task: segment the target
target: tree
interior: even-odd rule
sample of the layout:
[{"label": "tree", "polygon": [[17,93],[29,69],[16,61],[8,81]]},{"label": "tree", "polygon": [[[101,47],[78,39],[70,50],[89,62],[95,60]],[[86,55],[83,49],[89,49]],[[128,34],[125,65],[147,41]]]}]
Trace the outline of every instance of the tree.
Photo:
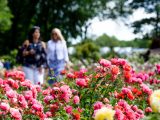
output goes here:
[{"label": "tree", "polygon": [[72,55],[79,60],[85,65],[86,65],[84,61],[84,60],[88,60],[88,62],[95,62],[100,59],[100,51],[99,46],[97,46],[91,39],[87,39],[85,40],[79,44],[76,45],[75,49],[75,53]]},{"label": "tree", "polygon": [[0,0],[0,31],[3,32],[9,29],[11,25],[12,22],[11,21],[12,15],[10,10],[8,6],[7,5],[7,0]]},{"label": "tree", "polygon": [[[0,48],[3,48],[3,53],[4,53],[11,50],[15,48],[23,42],[27,37],[28,30],[34,25],[37,25],[41,27],[41,33],[44,41],[46,41],[51,38],[50,37],[50,33],[52,28],[57,27],[61,29],[66,39],[71,38],[75,38],[79,35],[80,36],[82,35],[84,31],[83,32],[82,26],[84,26],[88,25],[88,20],[91,19],[96,16],[100,16],[101,18],[102,11],[106,9],[106,4],[107,4],[109,0],[97,0],[99,1],[93,0],[23,0],[23,2],[20,0],[8,0],[9,6],[14,17],[12,19],[12,24],[11,29],[1,36],[4,40],[0,42]],[[6,46],[5,48],[3,47]]]},{"label": "tree", "polygon": [[146,33],[145,36],[147,35],[147,36],[151,37],[155,36],[154,37],[160,36],[160,1],[158,0],[135,0],[133,1],[129,4],[132,8],[134,10],[139,8],[143,8],[144,9],[146,13],[153,14],[154,12],[155,16],[148,18],[144,18],[141,20],[135,21],[132,26],[136,29],[135,30],[134,32],[136,33],[141,31],[142,32],[144,31],[143,27],[146,25],[150,25],[153,26],[153,30],[149,33]]},{"label": "tree", "polygon": [[[142,33],[144,37],[148,38],[160,36],[160,0],[115,0],[111,2],[114,4],[110,7],[110,8],[113,14],[109,17],[114,18],[125,18],[124,20],[128,19],[129,16],[132,15],[133,12],[138,9],[144,9],[145,12],[149,14],[154,14],[153,16],[148,18],[144,18],[140,20],[135,21],[129,25],[134,28],[134,33]],[[150,31],[146,33],[144,33],[145,26],[151,26],[153,27],[152,31]]]},{"label": "tree", "polygon": [[37,12],[35,15],[35,24],[37,24],[41,26],[43,31],[42,32],[46,37],[45,38],[45,40],[49,38],[50,35],[48,33],[47,37],[46,34],[46,32],[50,33],[51,29],[55,27],[57,27],[61,29],[66,39],[71,38],[75,38],[79,35],[80,36],[86,31],[83,31],[82,26],[88,26],[88,20],[91,19],[96,16],[100,15],[102,10],[106,9],[106,3],[110,0],[101,0],[97,1],[93,0],[53,0],[55,1],[47,0],[40,0],[40,1],[37,6]]}]

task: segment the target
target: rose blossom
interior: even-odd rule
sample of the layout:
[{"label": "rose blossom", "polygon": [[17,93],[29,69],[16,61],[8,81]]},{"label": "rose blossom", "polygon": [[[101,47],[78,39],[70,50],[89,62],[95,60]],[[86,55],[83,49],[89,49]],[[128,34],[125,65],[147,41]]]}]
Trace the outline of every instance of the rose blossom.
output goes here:
[{"label": "rose blossom", "polygon": [[79,104],[80,101],[79,96],[74,96],[73,100],[74,104]]},{"label": "rose blossom", "polygon": [[22,120],[22,116],[18,109],[12,108],[11,107],[10,112],[13,118],[15,118],[17,120]]},{"label": "rose blossom", "polygon": [[2,102],[0,105],[0,109],[4,111],[8,111],[10,108],[9,104]]},{"label": "rose blossom", "polygon": [[72,112],[72,106],[66,106],[65,109],[66,113],[71,114]]}]

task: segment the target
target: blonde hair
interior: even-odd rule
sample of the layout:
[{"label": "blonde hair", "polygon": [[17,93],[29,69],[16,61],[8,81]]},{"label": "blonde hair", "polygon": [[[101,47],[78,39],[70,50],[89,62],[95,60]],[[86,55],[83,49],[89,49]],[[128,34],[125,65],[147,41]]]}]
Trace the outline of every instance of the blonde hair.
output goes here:
[{"label": "blonde hair", "polygon": [[[65,40],[60,30],[61,29],[55,28],[53,29],[52,30],[51,34],[56,33],[59,40],[64,41]],[[52,37],[51,36],[51,38],[52,38]]]}]

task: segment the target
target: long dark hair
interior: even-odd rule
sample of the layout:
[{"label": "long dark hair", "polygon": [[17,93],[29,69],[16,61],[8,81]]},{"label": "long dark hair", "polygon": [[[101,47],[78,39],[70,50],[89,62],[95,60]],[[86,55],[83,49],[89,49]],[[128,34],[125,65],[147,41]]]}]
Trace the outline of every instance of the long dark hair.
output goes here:
[{"label": "long dark hair", "polygon": [[[31,44],[33,41],[33,33],[36,32],[34,31],[38,29],[40,32],[40,27],[36,26],[32,27],[28,34],[28,39]],[[39,39],[40,41],[40,38]]]}]

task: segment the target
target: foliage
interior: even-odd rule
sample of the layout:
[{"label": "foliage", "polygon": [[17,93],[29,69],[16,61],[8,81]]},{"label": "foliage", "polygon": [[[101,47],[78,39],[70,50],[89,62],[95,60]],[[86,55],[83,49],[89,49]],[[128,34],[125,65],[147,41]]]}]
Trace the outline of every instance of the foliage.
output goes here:
[{"label": "foliage", "polygon": [[9,8],[7,5],[8,1],[6,0],[0,0],[0,31],[3,32],[9,29],[11,25],[12,21],[11,23],[11,18],[13,17]]},{"label": "foliage", "polygon": [[96,44],[102,47],[107,46],[111,48],[116,47],[126,47],[141,48],[149,48],[151,44],[151,40],[139,39],[132,40],[128,41],[119,40],[113,36],[114,37],[111,37],[105,34],[102,34],[104,35],[98,37],[95,41]]},{"label": "foliage", "polygon": [[[143,9],[146,13],[150,14],[154,14],[154,16],[149,17],[138,20],[132,22],[132,24],[128,24],[134,28],[134,32],[137,33],[142,33],[143,36],[151,38],[152,37],[156,37],[160,35],[160,1],[158,0],[115,0],[111,2],[113,3],[112,4],[111,8],[113,12],[112,18],[127,18],[131,15],[132,15],[135,10],[139,9]],[[150,31],[147,31],[147,33],[144,32],[144,30],[146,26],[151,26],[154,28]],[[126,22],[127,23],[126,19],[124,19]]]},{"label": "foliage", "polygon": [[11,51],[10,52],[8,55],[4,55],[0,57],[0,60],[4,61],[2,62],[7,62],[7,61],[11,63],[12,66],[16,66],[17,64],[16,60],[16,56],[18,51],[16,49]]},{"label": "foliage", "polygon": [[81,43],[76,45],[75,48],[75,53],[73,55],[75,58],[81,60],[83,63],[83,59],[85,59],[89,61],[91,62],[89,63],[97,61],[100,57],[99,51],[99,47],[91,40],[83,40],[85,41]]},{"label": "foliage", "polygon": [[93,0],[80,0],[82,1],[76,0],[60,0],[62,1],[54,0],[24,0],[22,4],[22,2],[18,0],[14,1],[13,0],[9,0],[8,3],[10,9],[14,17],[12,19],[12,25],[10,30],[4,33],[1,37],[0,44],[0,48],[4,47],[2,46],[8,46],[6,47],[4,52],[0,51],[0,53],[8,52],[10,49],[14,49],[19,45],[21,45],[24,40],[27,39],[27,34],[29,30],[32,26],[37,25],[41,27],[41,34],[44,41],[46,41],[51,38],[50,37],[50,33],[53,28],[56,27],[60,28],[67,41],[69,42],[68,38],[75,38],[79,35],[80,36],[86,31],[81,27],[89,25],[88,24],[88,20],[89,20],[96,16],[102,16],[100,12],[107,8],[106,7],[108,0],[101,0],[97,1]]}]

